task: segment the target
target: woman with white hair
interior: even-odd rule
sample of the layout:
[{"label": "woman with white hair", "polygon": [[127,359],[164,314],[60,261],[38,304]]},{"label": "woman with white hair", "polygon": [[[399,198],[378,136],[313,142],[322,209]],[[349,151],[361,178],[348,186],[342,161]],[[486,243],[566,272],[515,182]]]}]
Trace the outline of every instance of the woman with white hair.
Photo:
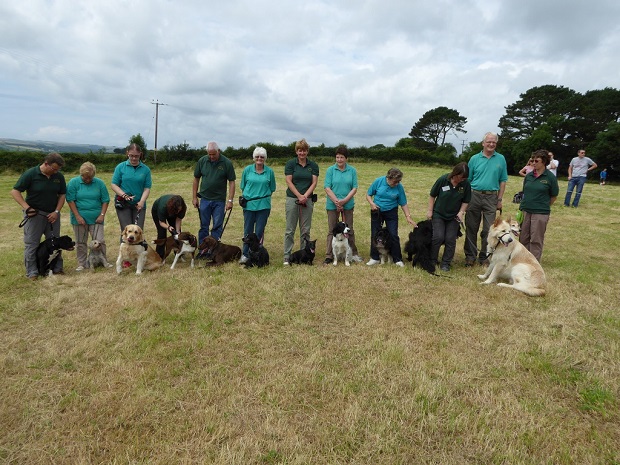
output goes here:
[{"label": "woman with white hair", "polygon": [[110,199],[106,184],[100,179],[95,177],[96,173],[95,165],[90,162],[86,162],[81,165],[78,176],[70,180],[67,185],[66,201],[71,211],[70,218],[76,239],[76,249],[78,265],[76,271],[81,271],[88,267],[88,255],[87,244],[89,235],[95,240],[102,244],[102,253],[106,258],[106,248],[104,238],[104,221]]},{"label": "woman with white hair", "polygon": [[[276,184],[274,172],[271,168],[266,165],[267,152],[265,148],[257,146],[253,153],[253,159],[254,163],[245,167],[242,173],[240,186],[242,193],[240,200],[242,204],[244,219],[244,237],[246,237],[251,233],[256,233],[262,244],[264,237],[264,232],[271,209],[271,197],[276,188]],[[248,262],[249,252],[249,245],[244,243],[243,248],[243,254],[239,262],[242,264]]]}]

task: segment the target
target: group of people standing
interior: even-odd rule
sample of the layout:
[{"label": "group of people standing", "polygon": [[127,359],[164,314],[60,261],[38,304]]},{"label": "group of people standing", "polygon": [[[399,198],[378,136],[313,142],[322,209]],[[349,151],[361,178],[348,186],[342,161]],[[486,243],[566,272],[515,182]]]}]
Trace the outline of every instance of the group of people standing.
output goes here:
[{"label": "group of people standing", "polygon": [[[442,271],[449,271],[454,257],[459,229],[465,227],[465,265],[488,264],[487,236],[498,210],[502,210],[504,194],[508,177],[505,157],[495,150],[498,139],[497,134],[488,132],[482,142],[482,151],[438,178],[430,189],[427,214],[433,225],[432,259],[439,264]],[[24,238],[24,262],[28,279],[37,279],[36,250],[43,235],[52,237],[60,235],[60,210],[67,201],[77,245],[78,272],[87,268],[87,237],[105,244],[102,226],[111,201],[105,183],[96,176],[96,167],[88,161],[80,167],[79,175],[66,183],[60,170],[64,165],[64,159],[56,152],[46,156],[42,164],[25,171],[10,193],[25,213]],[[193,173],[192,204],[200,213],[199,243],[210,235],[219,240],[223,232],[225,215],[234,207],[236,175],[232,161],[223,155],[216,142],[208,142],[206,155],[198,160]],[[301,248],[309,241],[319,175],[319,165],[308,157],[310,145],[303,139],[295,143],[295,157],[287,162],[284,169],[286,188],[283,264],[288,266],[298,228]],[[519,208],[524,213],[520,240],[540,262],[551,205],[556,201],[559,190],[555,173],[558,163],[547,150],[536,150],[520,174],[524,176],[522,201]],[[417,224],[411,217],[402,183],[403,172],[393,167],[386,174],[375,179],[366,192],[366,199],[370,206],[371,241],[369,266],[380,264],[378,252],[371,240],[384,225],[392,236],[391,255],[396,266],[404,266],[398,232],[398,208],[402,209],[407,222],[415,228]],[[332,231],[338,221],[345,221],[350,228],[349,239],[354,261],[361,262],[355,239],[354,218],[355,196],[359,188],[356,168],[348,164],[349,152],[346,146],[338,146],[335,155],[335,163],[327,168],[324,183],[328,229],[324,264],[333,262]],[[146,203],[152,186],[151,170],[143,163],[144,155],[138,144],[131,144],[126,151],[127,160],[116,165],[110,186],[115,195],[114,202],[121,231],[130,223],[144,228]],[[267,152],[263,147],[256,147],[252,155],[253,163],[243,169],[240,184],[244,223],[244,236],[254,232],[262,242],[272,207],[271,198],[276,189],[275,171],[266,164]],[[181,232],[187,206],[181,195],[165,194],[152,204],[151,214],[159,239]],[[574,187],[578,188],[573,207],[578,205],[586,174],[597,166],[581,149],[569,165],[569,185],[565,202],[567,207]],[[51,272],[63,274],[63,263],[61,258]],[[245,243],[240,263],[246,263],[250,254]],[[163,258],[164,248],[159,245],[157,251]],[[443,244],[445,252],[439,260],[439,251]],[[477,238],[482,223],[479,249]]]}]

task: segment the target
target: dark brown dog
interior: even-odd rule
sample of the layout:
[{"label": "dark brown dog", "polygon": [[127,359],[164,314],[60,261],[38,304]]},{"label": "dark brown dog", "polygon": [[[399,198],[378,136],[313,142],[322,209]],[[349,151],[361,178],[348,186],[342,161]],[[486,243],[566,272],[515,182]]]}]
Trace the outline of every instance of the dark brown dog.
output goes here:
[{"label": "dark brown dog", "polygon": [[209,258],[207,259],[206,266],[216,266],[239,259],[241,256],[241,249],[237,246],[223,244],[212,236],[207,236],[202,242],[199,247],[199,250],[205,252]]}]

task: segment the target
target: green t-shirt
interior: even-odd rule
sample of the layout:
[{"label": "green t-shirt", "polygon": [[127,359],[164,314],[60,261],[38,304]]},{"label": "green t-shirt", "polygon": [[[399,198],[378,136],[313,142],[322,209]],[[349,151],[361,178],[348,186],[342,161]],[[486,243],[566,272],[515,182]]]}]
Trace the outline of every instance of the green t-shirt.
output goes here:
[{"label": "green t-shirt", "polygon": [[[285,176],[292,175],[292,180],[293,184],[302,195],[306,193],[306,192],[312,184],[313,180],[313,176],[319,176],[319,166],[313,161],[307,159],[305,167],[300,165],[297,158],[295,158],[288,161],[285,166]],[[296,198],[292,191],[287,187],[286,195],[289,197]]]},{"label": "green t-shirt", "polygon": [[[178,218],[183,219],[185,215],[184,211],[178,214],[170,216],[168,215],[167,206],[168,201],[175,195],[169,193],[168,195],[164,195],[155,200],[153,204],[153,208],[155,211],[158,221],[167,222],[168,218],[174,219]],[[174,223],[170,225],[175,226]]]},{"label": "green t-shirt", "polygon": [[198,193],[198,196],[203,199],[211,201],[227,201],[227,185],[228,181],[235,181],[236,177],[233,164],[228,158],[220,154],[219,159],[212,163],[208,155],[201,157],[197,163],[194,172],[194,177],[200,179],[202,177]]},{"label": "green t-shirt", "polygon": [[559,188],[557,179],[549,170],[545,170],[540,176],[535,177],[533,171],[527,174],[523,182],[523,199],[520,205],[520,210],[533,214],[550,214],[550,198],[559,196]]},{"label": "green t-shirt", "polygon": [[18,191],[27,193],[25,199],[28,205],[43,212],[48,213],[53,212],[56,208],[58,201],[58,196],[66,193],[66,186],[65,179],[62,173],[58,172],[52,174],[49,178],[40,171],[40,165],[26,170],[20,177],[14,187]]},{"label": "green t-shirt", "polygon": [[439,177],[431,189],[430,196],[435,198],[433,211],[433,215],[447,221],[454,219],[461,207],[461,203],[469,203],[471,199],[471,187],[468,181],[464,180],[455,187],[448,178],[450,174],[446,174]]}]

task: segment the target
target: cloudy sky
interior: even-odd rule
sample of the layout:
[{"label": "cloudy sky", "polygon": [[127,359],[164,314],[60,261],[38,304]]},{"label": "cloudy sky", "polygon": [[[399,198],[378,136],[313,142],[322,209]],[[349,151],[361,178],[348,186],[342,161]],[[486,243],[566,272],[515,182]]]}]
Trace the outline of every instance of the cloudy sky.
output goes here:
[{"label": "cloudy sky", "polygon": [[479,141],[486,130],[495,130],[505,108],[531,87],[548,84],[562,85],[580,92],[608,87],[620,88],[620,2],[613,0],[249,0],[216,1],[210,0],[19,0],[0,3],[0,137],[123,146],[133,134],[142,133],[149,148],[154,148],[156,100],[167,105],[159,107],[158,147],[186,142],[197,148],[214,139],[224,146],[245,147],[258,142],[286,144],[304,137],[313,145],[346,143],[351,146],[392,145],[407,134],[425,111],[441,106],[453,108],[468,119],[467,132],[449,140],[460,150],[462,141]]}]

